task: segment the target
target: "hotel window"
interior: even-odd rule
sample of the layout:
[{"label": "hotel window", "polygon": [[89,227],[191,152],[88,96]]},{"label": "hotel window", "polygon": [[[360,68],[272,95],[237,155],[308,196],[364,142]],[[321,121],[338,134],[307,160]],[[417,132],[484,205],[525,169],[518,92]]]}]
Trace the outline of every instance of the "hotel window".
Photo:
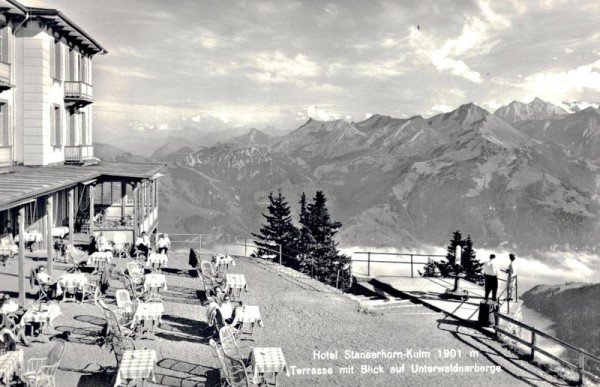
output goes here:
[{"label": "hotel window", "polygon": [[50,67],[51,77],[57,80],[61,80],[62,64],[62,53],[61,44],[58,40],[54,40],[50,47]]},{"label": "hotel window", "polygon": [[85,112],[80,112],[79,114],[80,118],[81,138],[81,144],[84,145],[90,145],[88,141],[88,135],[87,120],[86,122],[87,117]]},{"label": "hotel window", "polygon": [[8,127],[9,129],[8,118],[8,104],[0,102],[0,146],[9,146],[9,132]]},{"label": "hotel window", "polygon": [[61,113],[60,106],[56,105],[52,105],[50,108],[50,113],[51,121],[50,119],[51,127],[51,145],[57,147],[62,146],[62,136]]},{"label": "hotel window", "polygon": [[10,63],[10,54],[9,43],[10,39],[9,28],[5,26],[1,28],[0,33],[0,61],[4,62],[5,63]]}]

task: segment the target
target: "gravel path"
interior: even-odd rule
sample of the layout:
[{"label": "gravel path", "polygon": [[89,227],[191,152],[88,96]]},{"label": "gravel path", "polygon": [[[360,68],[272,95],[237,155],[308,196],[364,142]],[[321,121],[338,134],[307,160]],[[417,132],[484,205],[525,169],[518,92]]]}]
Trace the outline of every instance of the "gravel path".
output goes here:
[{"label": "gravel path", "polygon": [[[458,326],[455,322],[423,306],[411,304],[374,314],[360,312],[357,302],[333,289],[297,273],[267,262],[240,258],[230,272],[245,273],[250,289],[241,296],[247,305],[259,305],[265,326],[255,328],[253,336],[245,335],[240,343],[244,354],[249,354],[252,347],[282,347],[291,376],[279,375],[278,386],[392,386],[475,385],[479,386],[502,385],[566,385],[506,350],[498,343],[475,330]],[[155,368],[156,385],[177,386],[216,386],[219,382],[219,370],[203,332],[206,327],[205,310],[198,298],[202,296],[200,279],[188,276],[187,255],[171,260],[165,272],[169,289],[165,294],[165,311],[162,328],[158,329],[157,340],[137,340],[138,348],[156,349],[158,362]],[[57,386],[94,386],[109,385],[115,371],[115,359],[107,348],[101,348],[94,342],[102,323],[100,307],[87,304],[61,303],[62,315],[55,320],[55,332],[72,331],[70,342],[57,375]],[[16,289],[16,262],[0,273],[3,289]],[[52,343],[35,343],[25,350],[26,358],[45,355]],[[348,351],[363,356],[374,352],[378,359],[344,359]],[[333,375],[311,375],[330,370]],[[383,373],[361,373],[367,369]],[[391,374],[391,368],[400,372]],[[318,352],[324,359],[316,358]]]}]

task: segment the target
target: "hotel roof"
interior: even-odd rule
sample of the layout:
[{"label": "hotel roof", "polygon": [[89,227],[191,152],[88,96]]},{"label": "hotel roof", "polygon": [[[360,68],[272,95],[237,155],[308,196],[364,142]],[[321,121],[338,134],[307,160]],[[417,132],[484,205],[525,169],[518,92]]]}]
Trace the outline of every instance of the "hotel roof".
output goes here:
[{"label": "hotel roof", "polygon": [[167,165],[161,164],[139,163],[103,162],[95,165],[81,166],[62,165],[38,167],[29,167],[19,166],[13,168],[14,172],[0,175],[0,210],[8,209],[42,195],[46,195],[78,184],[91,181],[103,176],[118,177],[137,179],[151,179]]},{"label": "hotel roof", "polygon": [[26,6],[15,0],[2,0],[13,6],[13,10],[18,11],[20,15],[24,15],[26,21],[29,17],[44,21],[54,30],[67,37],[67,39],[93,54],[105,54],[109,52],[80,27],[64,15],[63,13],[56,9],[39,8]]}]

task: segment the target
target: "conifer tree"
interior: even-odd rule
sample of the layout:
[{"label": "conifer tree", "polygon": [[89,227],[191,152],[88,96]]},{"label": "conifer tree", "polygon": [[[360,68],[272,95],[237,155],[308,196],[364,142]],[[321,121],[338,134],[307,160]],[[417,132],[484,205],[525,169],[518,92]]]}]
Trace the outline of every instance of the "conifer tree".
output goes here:
[{"label": "conifer tree", "polygon": [[337,286],[345,290],[349,288],[351,279],[344,269],[347,267],[349,273],[350,258],[339,253],[334,237],[338,230],[342,225],[340,222],[332,221],[326,206],[327,199],[322,191],[317,191],[312,203],[307,204],[309,229],[313,241],[311,250],[314,267],[312,271],[313,275],[322,282],[335,286],[339,279],[338,272],[343,271],[342,283]]},{"label": "conifer tree", "polygon": [[296,241],[295,248],[299,266],[299,271],[312,277],[314,275],[313,268],[315,240],[310,231],[310,214],[307,205],[306,196],[304,192],[302,192],[300,200],[300,209],[299,218],[300,228],[298,232],[298,240]]},{"label": "conifer tree", "polygon": [[269,203],[267,208],[268,214],[262,214],[266,221],[261,228],[259,234],[251,234],[261,241],[254,241],[258,248],[254,255],[260,257],[278,255],[280,248],[276,245],[281,245],[282,251],[282,264],[289,266],[296,266],[295,255],[290,249],[296,239],[297,230],[293,227],[290,207],[279,189],[276,197],[272,192],[268,195]]},{"label": "conifer tree", "polygon": [[466,279],[472,282],[479,283],[483,282],[483,278],[482,269],[483,264],[478,260],[476,256],[476,252],[473,247],[473,243],[469,234],[466,239],[463,243],[463,249],[461,263],[463,272],[466,274]]}]

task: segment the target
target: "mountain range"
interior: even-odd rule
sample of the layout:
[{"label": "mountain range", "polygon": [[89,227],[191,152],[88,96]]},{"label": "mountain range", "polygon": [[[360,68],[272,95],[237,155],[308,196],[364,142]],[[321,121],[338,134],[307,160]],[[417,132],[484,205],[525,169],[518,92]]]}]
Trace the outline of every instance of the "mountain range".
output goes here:
[{"label": "mountain range", "polygon": [[599,248],[597,237],[600,227],[600,130],[598,109],[590,108],[571,114],[537,98],[528,104],[514,102],[492,113],[472,103],[463,105],[453,111],[428,118],[417,116],[406,119],[375,115],[362,122],[308,120],[304,125],[283,136],[272,136],[255,129],[211,146],[194,146],[196,139],[183,137],[184,141],[166,143],[152,158],[169,163],[161,185],[161,225],[172,232],[248,234],[259,229],[269,192],[281,189],[296,214],[301,191],[312,197],[317,189],[325,192],[333,218],[344,223],[337,237],[342,245],[418,247],[423,244],[445,245],[453,230],[471,235],[477,246],[502,246],[520,250],[547,249],[567,245],[585,249]]}]

